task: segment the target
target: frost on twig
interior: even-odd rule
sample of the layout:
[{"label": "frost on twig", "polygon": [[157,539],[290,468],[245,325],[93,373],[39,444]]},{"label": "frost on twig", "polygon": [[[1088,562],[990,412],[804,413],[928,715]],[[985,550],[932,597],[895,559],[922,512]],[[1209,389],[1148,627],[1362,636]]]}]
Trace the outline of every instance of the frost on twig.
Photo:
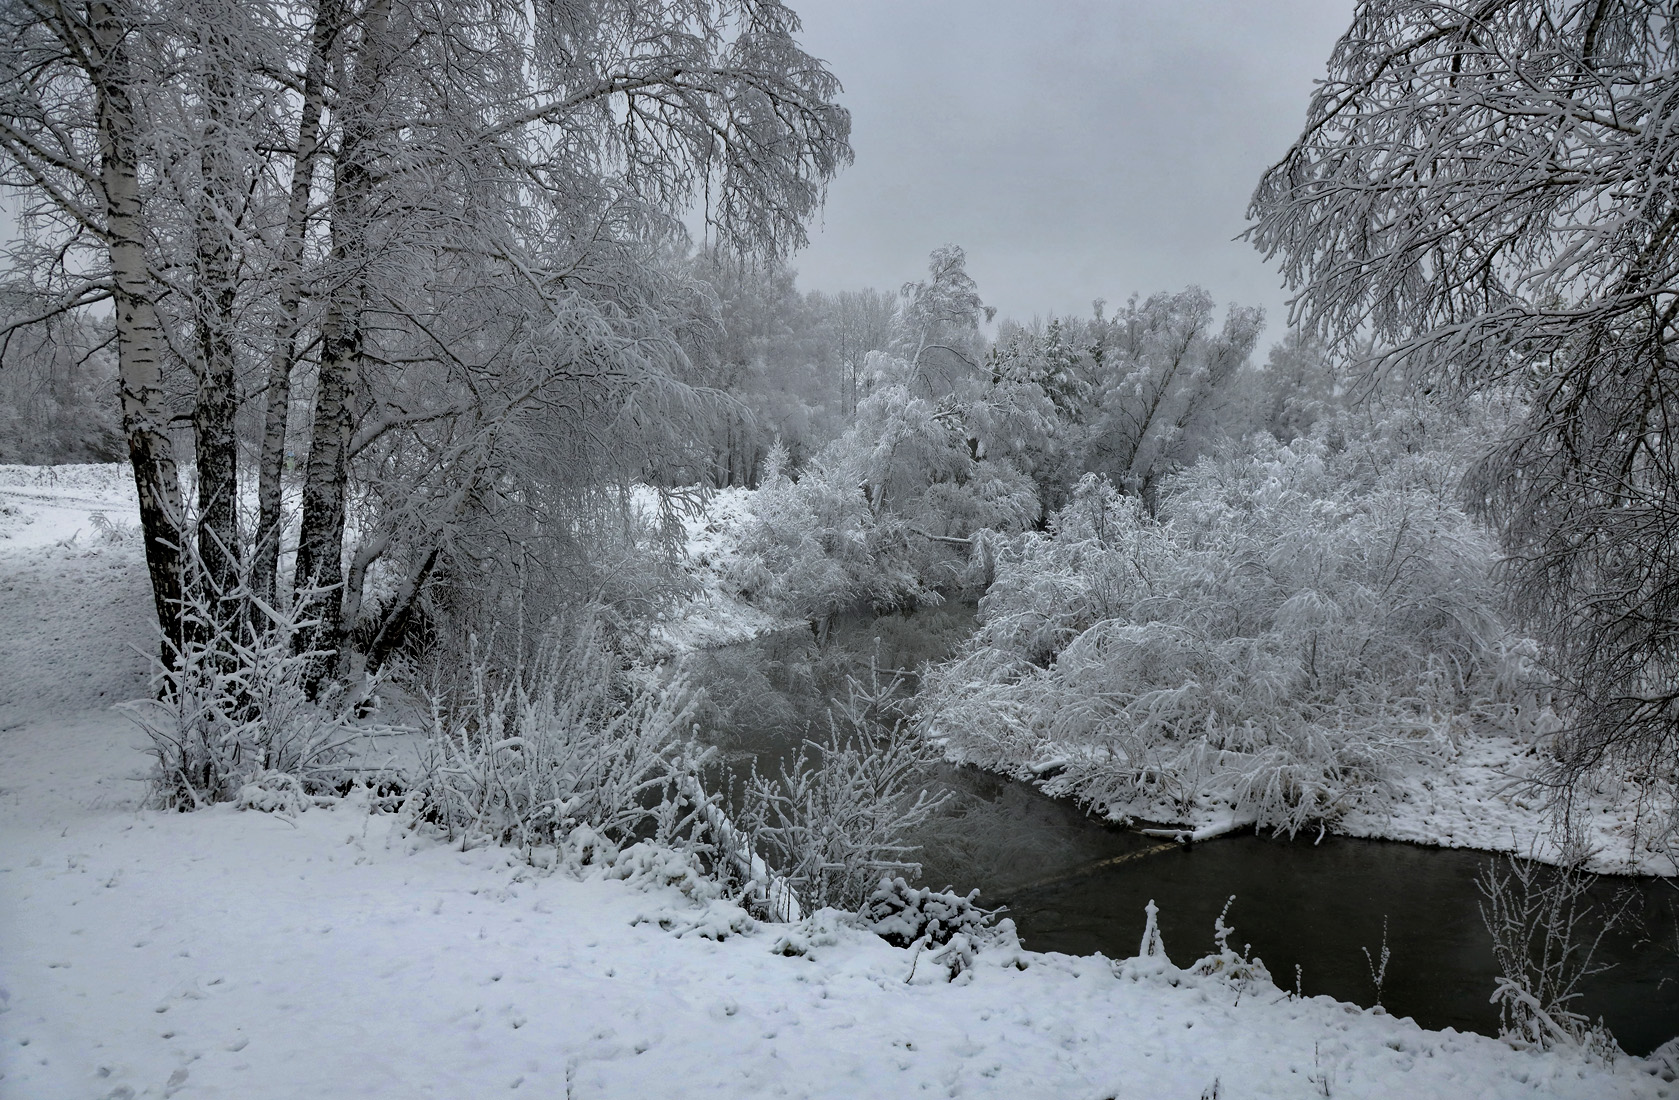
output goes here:
[{"label": "frost on twig", "polygon": [[1601,1021],[1595,1023],[1572,1008],[1584,981],[1614,965],[1597,961],[1604,938],[1627,918],[1631,896],[1624,891],[1604,905],[1592,896],[1598,877],[1583,870],[1583,855],[1571,862],[1555,869],[1513,855],[1486,863],[1475,883],[1482,894],[1481,915],[1493,940],[1495,956],[1501,972],[1490,1000],[1500,1007],[1500,1033],[1515,1043],[1544,1049],[1559,1045],[1583,1047],[1609,1057],[1620,1049]]},{"label": "frost on twig", "polygon": [[294,639],[305,624],[302,597],[276,606],[260,600],[243,581],[235,590],[216,598],[201,584],[190,586],[179,611],[183,627],[181,641],[166,639],[171,663],[156,662],[157,697],[122,704],[122,708],[149,736],[154,763],[149,799],[170,809],[193,809],[232,800],[250,808],[298,811],[355,779],[350,750],[367,732],[356,716],[368,704],[369,692],[341,692],[325,704],[309,700],[304,685],[307,668],[320,654],[294,650]]}]

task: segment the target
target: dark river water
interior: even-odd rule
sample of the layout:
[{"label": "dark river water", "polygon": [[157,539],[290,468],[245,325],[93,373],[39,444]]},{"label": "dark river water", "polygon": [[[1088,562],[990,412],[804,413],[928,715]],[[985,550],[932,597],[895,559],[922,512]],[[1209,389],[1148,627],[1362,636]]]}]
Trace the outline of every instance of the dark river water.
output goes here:
[{"label": "dark river water", "polygon": [[[1213,950],[1213,923],[1231,896],[1232,941],[1264,961],[1278,986],[1370,1006],[1378,1002],[1369,959],[1379,965],[1384,941],[1390,954],[1379,1000],[1392,1015],[1413,1017],[1421,1026],[1497,1033],[1498,1011],[1489,1001],[1498,973],[1490,936],[1482,922],[1476,876],[1494,857],[1486,853],[1344,838],[1232,836],[1185,848],[1092,819],[1069,803],[1048,798],[1030,785],[969,768],[943,767],[930,783],[951,792],[945,810],[918,835],[923,884],[981,890],[981,904],[1005,906],[1029,949],[1124,958],[1137,954],[1147,902],[1156,901],[1163,938],[1173,961],[1184,966]],[[950,651],[972,628],[972,610],[958,607],[842,624],[821,646],[809,632],[795,631],[690,656],[683,670],[709,697],[700,728],[737,775],[753,763],[773,772],[776,761],[825,728],[827,706],[847,677],[875,667],[907,670]],[[1574,1009],[1605,1022],[1626,1051],[1644,1054],[1679,1033],[1679,891],[1667,880],[1603,878],[1593,892],[1604,904],[1626,902],[1630,917],[1605,938],[1597,958],[1613,967],[1586,981]]]}]

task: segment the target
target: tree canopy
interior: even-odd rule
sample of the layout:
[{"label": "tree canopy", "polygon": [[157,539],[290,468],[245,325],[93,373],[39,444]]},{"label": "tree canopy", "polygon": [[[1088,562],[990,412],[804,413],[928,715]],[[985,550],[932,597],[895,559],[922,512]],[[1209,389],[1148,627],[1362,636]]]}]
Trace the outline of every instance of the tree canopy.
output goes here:
[{"label": "tree canopy", "polygon": [[1671,782],[1679,739],[1679,492],[1671,427],[1679,405],[1673,346],[1679,335],[1679,53],[1671,5],[1645,0],[1364,0],[1329,59],[1328,77],[1313,94],[1304,131],[1280,162],[1265,173],[1252,201],[1250,239],[1281,266],[1296,291],[1295,319],[1344,344],[1374,336],[1380,365],[1400,368],[1421,387],[1471,388],[1512,380],[1523,388],[1528,413],[1468,481],[1472,503],[1500,525],[1516,604],[1538,631],[1574,705],[1555,778],[1565,807],[1580,778],[1613,759],[1658,782]]}]

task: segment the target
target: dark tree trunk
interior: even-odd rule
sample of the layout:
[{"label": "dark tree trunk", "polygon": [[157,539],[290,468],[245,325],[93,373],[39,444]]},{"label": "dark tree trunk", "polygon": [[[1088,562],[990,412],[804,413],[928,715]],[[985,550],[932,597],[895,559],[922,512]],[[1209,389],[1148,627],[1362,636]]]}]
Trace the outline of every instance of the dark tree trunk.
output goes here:
[{"label": "dark tree trunk", "polygon": [[279,308],[268,371],[266,412],[258,477],[258,516],[251,571],[254,594],[271,604],[275,598],[283,519],[282,503],[292,371],[298,357],[299,313],[302,294],[301,263],[307,228],[310,196],[319,149],[327,57],[338,34],[342,12],[338,0],[322,0],[316,12],[311,54],[307,64],[289,201],[281,252],[280,285],[276,296]]},{"label": "dark tree trunk", "polygon": [[294,584],[304,596],[304,615],[315,624],[301,632],[296,641],[299,652],[313,650],[322,654],[311,664],[306,686],[312,695],[338,671],[344,636],[342,596],[343,580],[343,543],[346,518],[349,446],[354,427],[354,395],[362,351],[359,292],[340,294],[331,305],[322,331],[322,350],[311,446],[305,473],[301,525]]},{"label": "dark tree trunk", "polygon": [[368,229],[372,211],[372,170],[376,121],[369,114],[376,96],[391,0],[376,0],[363,17],[361,48],[347,79],[340,81],[344,125],[335,171],[332,211],[332,269],[341,281],[331,296],[322,326],[320,365],[309,455],[305,472],[300,537],[293,585],[306,592],[302,609],[313,625],[301,631],[295,641],[297,652],[313,651],[321,655],[311,662],[304,686],[313,697],[346,667],[343,603],[343,556],[348,490],[348,466],[355,423],[355,402],[363,356],[362,314],[367,294]]},{"label": "dark tree trunk", "polygon": [[[205,588],[204,597],[218,631],[226,636],[241,616],[243,602],[235,595],[240,579],[240,537],[238,519],[238,445],[235,420],[238,406],[233,333],[238,261],[234,238],[235,213],[243,188],[226,156],[230,139],[224,123],[235,106],[229,102],[225,82],[212,65],[206,84],[207,118],[200,154],[202,187],[196,227],[197,279],[194,325],[199,365],[193,420],[197,479],[197,547]],[[200,46],[213,59],[221,52],[205,41]],[[206,27],[206,37],[216,32]]]}]

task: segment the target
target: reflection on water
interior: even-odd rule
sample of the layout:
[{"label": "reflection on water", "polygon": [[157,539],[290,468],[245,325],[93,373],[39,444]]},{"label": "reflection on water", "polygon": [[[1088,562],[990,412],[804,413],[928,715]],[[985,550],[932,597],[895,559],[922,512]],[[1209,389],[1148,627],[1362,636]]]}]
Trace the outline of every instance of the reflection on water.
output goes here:
[{"label": "reflection on water", "polygon": [[[1320,843],[1238,835],[1186,849],[1101,823],[1025,784],[968,768],[943,767],[932,779],[953,793],[946,810],[919,835],[924,884],[982,890],[982,904],[1006,904],[1026,946],[1036,950],[1127,957],[1136,953],[1147,901],[1157,901],[1165,943],[1180,966],[1212,950],[1212,924],[1230,895],[1237,896],[1228,918],[1282,988],[1301,990],[1370,1006],[1376,993],[1363,949],[1379,962],[1384,933],[1391,955],[1381,996],[1387,1010],[1428,1027],[1497,1032],[1497,1010],[1489,1001],[1497,974],[1490,937],[1481,921],[1475,878],[1488,854],[1326,836]],[[753,764],[771,771],[806,738],[821,737],[830,700],[844,692],[847,675],[866,678],[870,670],[904,670],[909,691],[919,663],[945,655],[973,628],[972,608],[949,605],[914,615],[841,623],[822,646],[807,632],[790,632],[689,657],[683,672],[707,693],[699,732],[720,750],[726,769],[737,777]],[[1606,939],[1599,955],[1616,966],[1587,982],[1575,1009],[1604,1020],[1628,1052],[1646,1053],[1679,1031],[1679,892],[1662,880],[1603,880],[1599,894],[1631,888],[1641,920]]]}]

